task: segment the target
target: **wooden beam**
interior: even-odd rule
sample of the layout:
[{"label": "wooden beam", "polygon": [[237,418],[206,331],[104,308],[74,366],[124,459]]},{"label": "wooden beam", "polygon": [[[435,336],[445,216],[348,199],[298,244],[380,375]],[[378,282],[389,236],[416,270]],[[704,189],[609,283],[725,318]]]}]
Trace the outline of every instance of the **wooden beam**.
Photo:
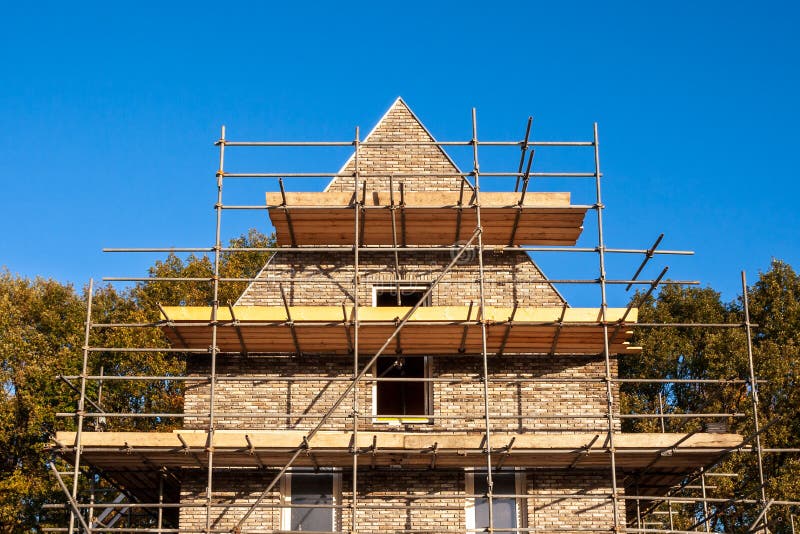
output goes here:
[{"label": "wooden beam", "polygon": [[[694,433],[614,433],[615,446],[621,451],[650,451],[662,456],[665,451],[670,451],[677,456],[683,451],[725,448],[736,448],[742,444],[743,438],[738,434]],[[136,449],[160,448],[181,454],[187,450],[204,449],[209,435],[206,430],[182,430],[178,432],[83,432],[82,445],[87,448],[97,447],[124,452],[125,443]],[[440,454],[468,449],[480,450],[484,433],[476,431],[465,434],[449,432],[422,432],[418,433],[398,431],[394,432],[376,432],[360,435],[355,446],[368,448],[374,443],[382,449],[428,450],[437,442]],[[297,430],[250,430],[246,432],[233,431],[215,432],[212,443],[215,451],[227,449],[242,450],[246,448],[245,434],[257,450],[283,449],[296,449],[306,432]],[[585,449],[588,443],[594,443],[597,433],[587,432],[576,432],[567,434],[496,433],[497,440],[509,442],[515,437],[513,453],[535,450],[563,450],[572,456],[575,450]],[[319,431],[314,439],[316,451],[328,448],[349,450],[352,433],[348,431],[331,431]],[[76,432],[56,432],[55,443],[73,443]]]},{"label": "wooden beam", "polygon": [[[352,206],[352,192],[326,192],[266,192],[266,206],[281,206],[285,197],[287,206],[293,207],[315,207],[319,206],[336,207]],[[406,191],[404,195],[405,204],[409,207],[447,206],[452,207],[457,207],[460,193],[456,191],[418,191],[414,192]],[[528,192],[525,197],[523,206],[547,206],[570,207],[570,192]],[[515,192],[481,192],[481,207],[513,207],[519,205],[520,194]],[[375,190],[365,197],[365,206],[386,207],[390,206],[390,192]]]},{"label": "wooden beam", "polygon": [[[350,354],[352,350],[347,306],[289,306],[287,297],[282,289],[283,306],[248,306],[218,310],[217,345],[222,352],[280,353],[299,352],[314,354]],[[598,308],[568,308],[496,307],[486,306],[480,319],[488,322],[488,346],[491,353],[538,354],[595,354],[602,350],[604,337]],[[480,352],[479,339],[471,331],[477,332],[479,325],[471,322],[471,306],[421,307],[409,320],[402,335],[402,352],[409,355],[426,354],[451,354]],[[172,318],[170,326],[163,326],[162,330],[171,342],[182,348],[206,348],[210,342],[213,328],[209,319],[210,307],[168,307],[163,310]],[[392,306],[388,307],[364,307],[359,310],[361,343],[366,351],[379,347],[397,325],[397,318],[405,315],[410,307]],[[607,313],[608,322],[620,327],[619,334],[609,343],[614,354],[636,353],[641,349],[628,344],[637,315],[637,309],[610,308]],[[343,335],[332,331],[340,328],[345,328]],[[627,312],[628,316],[625,323],[618,322]]]}]

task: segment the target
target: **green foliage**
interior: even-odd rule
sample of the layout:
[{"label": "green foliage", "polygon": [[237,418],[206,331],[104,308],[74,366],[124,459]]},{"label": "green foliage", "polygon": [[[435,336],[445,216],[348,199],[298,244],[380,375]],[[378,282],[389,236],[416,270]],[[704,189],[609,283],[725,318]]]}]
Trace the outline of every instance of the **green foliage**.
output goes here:
[{"label": "green foliage", "polygon": [[[754,357],[757,377],[765,382],[759,385],[759,419],[762,426],[777,420],[764,434],[762,441],[764,447],[783,448],[800,447],[800,380],[800,276],[787,264],[777,260],[772,262],[770,270],[762,274],[748,292],[751,321],[758,324],[754,341]],[[765,456],[765,475],[767,483],[767,496],[788,500],[800,501],[800,454],[773,453]],[[790,531],[788,514],[773,513],[774,520],[782,519],[781,527],[785,533]]]},{"label": "green foliage", "polygon": [[83,304],[71,286],[64,286],[54,281],[41,279],[28,280],[15,277],[4,271],[0,276],[0,378],[4,390],[0,399],[0,515],[0,532],[20,532],[36,528],[40,505],[55,496],[55,483],[45,472],[45,446],[56,425],[55,412],[74,409],[73,395],[55,381],[53,375],[78,373],[77,356],[83,343],[82,324],[84,315]]},{"label": "green foliage", "polygon": [[[639,329],[634,342],[645,349],[635,358],[623,358],[620,364],[620,375],[628,377],[666,378],[675,380],[733,378],[746,376],[747,365],[744,334],[738,329],[728,329],[685,327]],[[622,389],[622,408],[629,413],[657,413],[660,409],[658,396],[660,392],[665,413],[720,413],[741,411],[746,397],[745,385],[728,385],[724,386],[690,383],[660,384],[642,384],[628,383]],[[656,299],[651,297],[639,307],[639,321],[650,323],[699,323],[716,324],[740,321],[734,308],[721,302],[719,293],[709,288],[699,289],[670,285],[663,288]],[[666,418],[665,431],[681,432],[701,429],[700,421],[680,418]],[[633,419],[626,422],[625,431],[660,431],[660,422],[655,419]],[[735,420],[728,420],[728,424],[735,426]],[[637,303],[640,298],[637,294],[634,299]]]},{"label": "green foliage", "polygon": [[[0,383],[4,387],[0,397],[0,533],[35,532],[46,526],[61,526],[43,520],[41,505],[45,502],[63,502],[63,495],[45,466],[49,456],[47,447],[55,431],[75,429],[73,419],[56,419],[56,412],[74,412],[77,407],[77,394],[58,376],[80,376],[87,292],[79,296],[72,286],[38,278],[31,280],[0,272]],[[159,320],[158,304],[209,305],[213,298],[212,284],[208,282],[145,282],[121,291],[109,286],[96,288],[93,297],[92,321],[94,325],[144,323]],[[98,381],[87,381],[87,396],[107,412],[154,413],[181,413],[183,382],[163,379],[151,381],[104,381],[101,392]],[[90,353],[88,373],[92,375],[145,375],[165,377],[183,375],[184,359],[181,354],[158,352],[121,353],[110,351]],[[159,328],[118,327],[92,328],[90,341],[91,347],[166,347],[166,342]],[[149,269],[152,277],[213,277],[213,260],[207,257],[193,256],[184,259],[172,254]],[[268,251],[223,252],[220,258],[220,277],[251,277],[257,274],[269,257]],[[180,424],[178,419],[87,417],[84,428],[102,430],[168,430]],[[274,239],[252,230],[230,241],[230,247],[269,247]],[[246,282],[220,283],[219,299],[222,304],[233,301],[244,290]],[[85,411],[97,413],[97,408],[89,403]],[[72,378],[72,383],[80,388],[80,380]]]},{"label": "green foliage", "polygon": [[[751,322],[758,325],[753,328],[754,367],[759,389],[759,420],[762,426],[775,422],[761,438],[762,447],[797,447],[800,434],[798,371],[800,364],[800,278],[788,264],[775,260],[748,291]],[[749,362],[745,328],[677,328],[639,329],[633,342],[643,347],[642,356],[622,358],[619,376],[634,378],[705,379],[749,379]],[[748,436],[754,432],[753,405],[748,384],[628,384],[621,387],[621,409],[623,413],[659,413],[659,393],[666,413],[740,413],[746,416],[725,418],[729,431]],[[691,323],[744,323],[744,299],[724,304],[718,293],[709,288],[700,289],[665,286],[655,298],[650,298],[639,306],[640,322]],[[712,497],[760,498],[760,482],[755,454],[735,452],[723,461],[719,470],[739,474],[735,479],[713,478]],[[787,500],[800,500],[800,465],[797,454],[765,454],[764,464],[767,496]],[[731,505],[720,509],[713,508],[712,530],[728,532],[746,531],[762,508],[756,505]],[[683,506],[675,517],[675,528],[687,528],[702,517],[702,506]],[[676,432],[702,430],[705,419],[665,419],[665,430]],[[776,508],[769,517],[773,532],[791,532],[787,508]],[[624,431],[661,431],[659,419],[625,420]]]},{"label": "green foliage", "polygon": [[[142,309],[150,312],[150,319],[158,319],[158,304],[165,305],[210,306],[213,299],[213,257],[190,255],[184,260],[174,254],[170,254],[165,261],[157,261],[149,270],[151,277],[205,278],[207,282],[174,282],[165,281],[140,284],[133,290],[130,296]],[[270,256],[269,252],[247,250],[249,251],[225,252],[220,253],[220,278],[250,278],[257,274]],[[274,236],[267,236],[251,228],[248,233],[230,240],[230,248],[263,248],[275,246]],[[234,303],[247,286],[247,282],[220,282],[218,299],[221,306]]]}]

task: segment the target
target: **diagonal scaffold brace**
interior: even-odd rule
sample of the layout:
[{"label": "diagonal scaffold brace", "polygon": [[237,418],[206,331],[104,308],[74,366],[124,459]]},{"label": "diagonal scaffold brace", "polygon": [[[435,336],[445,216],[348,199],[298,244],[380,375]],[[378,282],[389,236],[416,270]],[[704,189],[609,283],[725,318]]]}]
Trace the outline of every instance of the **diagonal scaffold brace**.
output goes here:
[{"label": "diagonal scaffold brace", "polygon": [[60,487],[68,500],[73,516],[77,518],[86,533],[92,533],[91,529],[85,521],[79,510],[77,502],[70,492],[53,462],[48,462],[49,466],[53,472]]},{"label": "diagonal scaffold brace", "polygon": [[448,264],[423,294],[418,302],[404,315],[393,332],[371,359],[367,362],[359,373],[348,385],[311,431],[305,436],[295,452],[275,476],[245,513],[231,530],[233,534],[241,533],[242,527],[247,520],[298,458],[308,447],[308,443],[321,429],[335,411],[348,397],[360,381],[369,371],[386,349],[398,335],[413,315],[423,304],[441,281],[459,261],[462,256],[473,244],[480,234],[480,229],[476,228],[469,240],[463,245]]}]

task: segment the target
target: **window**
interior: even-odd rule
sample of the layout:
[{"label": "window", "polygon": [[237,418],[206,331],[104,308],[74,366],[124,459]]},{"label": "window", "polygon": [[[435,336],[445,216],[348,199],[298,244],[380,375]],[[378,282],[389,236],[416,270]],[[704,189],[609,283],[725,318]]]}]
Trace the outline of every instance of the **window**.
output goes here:
[{"label": "window", "polygon": [[[379,422],[414,423],[425,423],[429,422],[429,390],[429,383],[422,381],[384,381],[375,383],[374,394],[374,414]],[[423,378],[427,377],[428,358],[423,356],[411,356],[405,357],[379,357],[375,365],[375,376],[382,378],[397,378],[404,379]]]},{"label": "window", "polygon": [[[378,359],[373,369],[373,375],[378,378],[401,379],[397,381],[385,381],[375,382],[373,388],[373,411],[375,422],[398,423],[430,423],[431,405],[431,384],[423,380],[418,382],[407,380],[417,378],[423,379],[429,376],[430,359],[425,356],[398,356],[383,356]],[[377,307],[390,306],[398,306],[397,286],[373,286],[373,305]],[[400,285],[400,305],[410,307],[418,303],[429,286],[411,285]],[[422,305],[429,305],[429,300]]]},{"label": "window", "polygon": [[[281,481],[281,493],[283,504],[294,506],[281,509],[281,529],[295,531],[338,531],[338,509],[327,506],[340,504],[341,500],[341,474],[334,472],[320,472],[322,473],[292,471],[286,474]],[[303,507],[311,505],[328,505],[317,507]]]},{"label": "window", "polygon": [[[428,285],[409,285],[408,283],[399,285],[400,293],[400,300],[398,305],[397,285],[373,286],[373,306],[379,307],[390,306],[399,306],[412,307],[418,303],[429,287]],[[422,306],[430,306],[430,294]]]},{"label": "window", "polygon": [[[517,471],[506,470],[492,472],[493,487],[493,504],[494,532],[501,534],[514,534],[514,530],[506,531],[502,528],[525,528],[524,498],[504,497],[502,495],[521,495],[526,493],[524,471]],[[489,527],[488,506],[488,498],[476,497],[467,499],[466,520],[467,529],[480,529]],[[465,490],[467,494],[479,495],[487,493],[487,480],[485,471],[466,472],[466,485]]]}]

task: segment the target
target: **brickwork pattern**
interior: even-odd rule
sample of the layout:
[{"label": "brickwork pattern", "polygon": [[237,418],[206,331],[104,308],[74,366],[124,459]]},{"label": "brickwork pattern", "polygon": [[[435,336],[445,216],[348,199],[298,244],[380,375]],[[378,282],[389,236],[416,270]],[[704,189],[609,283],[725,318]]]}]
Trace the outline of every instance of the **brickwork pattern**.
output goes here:
[{"label": "brickwork pattern", "polygon": [[[354,267],[352,253],[324,253],[278,252],[269,262],[236,303],[241,306],[256,305],[283,306],[280,290],[282,284],[290,305],[335,305],[352,303]],[[563,301],[528,255],[522,252],[489,253],[484,253],[486,305],[511,307],[515,301],[521,306],[563,306]],[[431,305],[438,306],[452,305],[465,306],[479,301],[478,263],[473,253],[467,252],[434,290],[431,296]],[[361,282],[359,289],[359,304],[372,306],[372,286],[391,286],[396,277],[393,253],[361,253],[359,271]],[[400,279],[409,283],[431,282],[442,272],[452,259],[451,254],[436,252],[400,253]]]},{"label": "brickwork pattern", "polygon": [[[455,496],[464,494],[464,472],[400,470],[387,471],[359,471],[358,486],[358,509],[356,517],[360,532],[373,533],[412,530],[436,534],[446,532],[464,532],[465,526],[464,497],[428,499],[414,499],[409,496],[428,495]],[[342,525],[347,532],[351,524],[352,500],[351,471],[343,474],[343,498]],[[396,509],[370,509],[369,506],[392,507]],[[424,508],[439,507],[433,510]]]},{"label": "brickwork pattern", "polygon": [[[464,532],[466,528],[467,502],[465,495],[465,471],[373,470],[365,469],[359,473],[357,523],[362,533],[383,533],[410,530],[434,534]],[[567,533],[572,526],[578,532],[587,528],[610,529],[613,525],[613,510],[610,501],[597,498],[560,498],[555,495],[584,492],[588,495],[608,495],[611,489],[606,471],[581,471],[579,477],[572,473],[545,470],[526,472],[524,485],[528,498],[519,500],[522,523],[529,528],[543,530],[551,529]],[[275,471],[251,471],[244,473],[215,473],[215,501],[224,504],[237,504],[228,508],[214,508],[212,512],[212,530],[231,529],[241,517],[275,475]],[[262,502],[266,507],[258,507],[243,526],[248,532],[277,530],[281,527],[280,488],[279,483]],[[197,505],[205,503],[206,476],[198,472],[185,477],[181,494],[182,502]],[[180,517],[181,532],[202,533],[205,527],[206,509],[201,506],[181,508]],[[341,510],[336,515],[339,528],[347,532],[351,524],[351,472],[346,470],[342,474]],[[435,499],[414,499],[420,495],[442,496]],[[620,510],[621,518],[625,517],[624,510]],[[389,506],[394,509],[376,509]]]},{"label": "brickwork pattern", "polygon": [[[287,429],[308,430],[314,426],[345,390],[352,375],[352,362],[349,357],[333,356],[326,358],[303,356],[291,358],[250,358],[226,356],[218,359],[217,376],[243,377],[265,377],[262,381],[228,379],[218,382],[215,392],[215,421],[218,429]],[[555,360],[540,356],[514,356],[489,357],[489,394],[493,429],[502,432],[545,432],[602,431],[606,428],[606,385],[598,380],[604,376],[604,358],[587,356],[561,357]],[[452,378],[454,382],[433,382],[432,386],[433,424],[407,424],[406,428],[418,432],[479,431],[486,427],[483,418],[483,388],[480,378],[482,366],[480,357],[431,357],[430,375],[439,378]],[[186,429],[205,429],[208,423],[209,383],[187,384],[185,395],[185,414],[198,414],[183,418]],[[325,426],[325,430],[348,430],[352,424],[348,416],[352,408],[350,401],[339,406]],[[370,414],[373,406],[373,383],[361,382],[358,387],[359,402],[363,413]],[[186,372],[191,376],[203,376],[209,373],[207,356],[190,356]],[[369,419],[362,419],[359,426],[366,431],[390,430],[386,423],[374,423]],[[550,378],[560,382],[517,382],[526,378]],[[269,414],[294,414],[290,417],[263,417]],[[592,378],[595,382],[572,382],[568,380]],[[270,382],[269,377],[295,379]],[[612,359],[613,371],[616,372],[616,359]]]},{"label": "brickwork pattern", "polygon": [[[245,505],[252,505],[276,473],[249,471],[245,473],[239,472],[214,472],[214,499],[215,503],[235,505],[228,508],[213,508],[211,516],[211,531],[232,530],[247,509]],[[206,508],[198,505],[206,503],[206,488],[207,480],[205,472],[199,470],[185,473],[182,479],[181,496],[181,503],[193,505],[189,507],[181,506],[179,520],[180,532],[203,534],[205,530],[207,512]],[[266,531],[280,528],[280,507],[258,507],[248,519],[246,526],[249,531],[257,529]],[[280,505],[280,491],[277,485],[275,489],[262,501],[265,505]]]},{"label": "brickwork pattern", "polygon": [[[551,529],[569,533],[569,528],[575,528],[577,532],[590,528],[611,530],[614,525],[613,516],[613,506],[610,500],[597,498],[561,498],[553,495],[583,493],[590,495],[611,495],[610,475],[609,471],[586,471],[582,470],[577,472],[533,471],[528,474],[527,484],[528,492],[531,496],[527,501],[529,527],[545,531]],[[621,508],[619,517],[624,523],[625,511]]]},{"label": "brickwork pattern", "polygon": [[[389,191],[389,175],[398,175],[394,180],[395,191],[399,191],[399,182],[402,181],[407,191],[456,191],[460,189],[461,178],[453,175],[461,172],[438,146],[421,144],[423,145],[398,145],[364,146],[359,149],[358,159],[359,183],[366,181],[369,190]],[[391,108],[375,129],[364,141],[378,143],[430,143],[434,140],[402,100],[398,100]],[[347,174],[348,176],[335,178],[326,189],[330,191],[350,192],[354,191],[354,181],[349,176],[355,172],[355,158],[351,158],[339,174]],[[421,173],[416,176],[407,176],[415,173]]]}]

